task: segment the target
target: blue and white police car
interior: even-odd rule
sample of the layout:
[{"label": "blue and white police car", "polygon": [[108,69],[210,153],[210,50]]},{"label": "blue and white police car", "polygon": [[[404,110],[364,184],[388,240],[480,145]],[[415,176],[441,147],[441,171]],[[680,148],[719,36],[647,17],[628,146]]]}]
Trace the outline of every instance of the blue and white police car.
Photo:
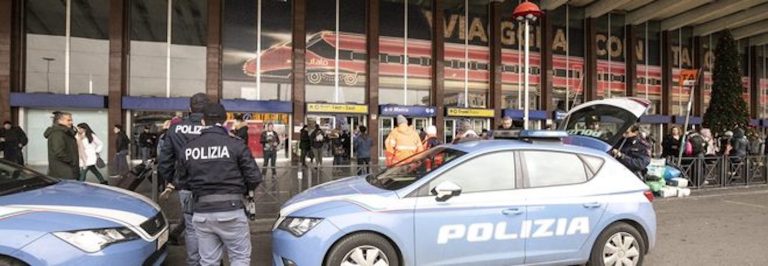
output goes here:
[{"label": "blue and white police car", "polygon": [[568,135],[564,132],[522,131],[518,140],[473,141],[455,145],[441,146],[416,155],[379,174],[346,178],[314,187],[292,198],[282,208],[273,230],[273,264],[278,265],[513,265],[566,265],[579,264],[600,265],[640,265],[655,243],[656,219],[652,204],[653,196],[646,185],[621,164],[600,150],[561,143]]},{"label": "blue and white police car", "polygon": [[158,205],[141,195],[117,188],[95,184],[54,179],[34,171],[0,160],[0,265],[161,265],[165,259],[168,234],[168,226],[165,218]]}]

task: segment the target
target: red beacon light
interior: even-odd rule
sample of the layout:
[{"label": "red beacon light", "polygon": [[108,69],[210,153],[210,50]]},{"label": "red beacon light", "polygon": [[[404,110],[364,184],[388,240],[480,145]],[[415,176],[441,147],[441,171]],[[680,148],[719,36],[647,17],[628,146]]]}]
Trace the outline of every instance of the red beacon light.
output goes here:
[{"label": "red beacon light", "polygon": [[518,5],[515,9],[513,13],[513,17],[515,17],[519,21],[527,20],[534,21],[544,13],[541,10],[536,4],[526,1],[524,1]]}]

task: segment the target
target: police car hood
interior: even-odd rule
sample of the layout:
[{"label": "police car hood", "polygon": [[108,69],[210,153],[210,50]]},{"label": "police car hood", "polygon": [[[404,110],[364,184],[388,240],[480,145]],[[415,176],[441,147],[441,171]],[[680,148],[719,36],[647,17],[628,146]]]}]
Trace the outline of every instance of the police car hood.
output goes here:
[{"label": "police car hood", "polygon": [[381,199],[396,196],[395,192],[378,188],[372,185],[367,182],[365,176],[354,176],[326,183],[316,186],[301,193],[292,198],[283,205],[280,212],[281,217],[287,215],[297,210],[324,203],[335,201],[347,201],[353,203],[358,203],[365,202],[372,203],[377,199]]},{"label": "police car hood", "polygon": [[25,213],[48,213],[56,216],[83,217],[80,227],[87,228],[93,226],[83,221],[100,221],[95,223],[100,224],[106,221],[127,226],[137,226],[158,214],[159,207],[147,198],[135,193],[117,188],[101,185],[71,181],[61,181],[55,184],[41,188],[0,197],[0,219]]}]

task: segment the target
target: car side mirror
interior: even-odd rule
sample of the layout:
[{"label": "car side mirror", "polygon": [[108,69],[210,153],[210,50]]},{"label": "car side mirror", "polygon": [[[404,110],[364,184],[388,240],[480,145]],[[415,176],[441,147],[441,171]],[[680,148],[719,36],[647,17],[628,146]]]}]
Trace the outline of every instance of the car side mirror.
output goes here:
[{"label": "car side mirror", "polygon": [[432,189],[431,194],[436,196],[435,200],[439,202],[443,202],[455,196],[460,195],[462,191],[461,187],[454,183],[450,181],[444,181],[436,186],[436,187]]}]

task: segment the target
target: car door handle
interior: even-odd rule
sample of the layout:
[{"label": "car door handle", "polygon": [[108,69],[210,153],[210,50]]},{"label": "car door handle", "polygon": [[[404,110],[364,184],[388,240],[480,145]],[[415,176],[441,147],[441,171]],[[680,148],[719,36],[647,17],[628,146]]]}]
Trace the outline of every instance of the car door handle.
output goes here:
[{"label": "car door handle", "polygon": [[593,202],[589,203],[585,203],[582,205],[586,208],[597,208],[601,206],[601,203],[597,202]]},{"label": "car door handle", "polygon": [[502,210],[502,214],[505,215],[510,216],[519,215],[523,213],[523,210],[519,208],[510,208]]}]

